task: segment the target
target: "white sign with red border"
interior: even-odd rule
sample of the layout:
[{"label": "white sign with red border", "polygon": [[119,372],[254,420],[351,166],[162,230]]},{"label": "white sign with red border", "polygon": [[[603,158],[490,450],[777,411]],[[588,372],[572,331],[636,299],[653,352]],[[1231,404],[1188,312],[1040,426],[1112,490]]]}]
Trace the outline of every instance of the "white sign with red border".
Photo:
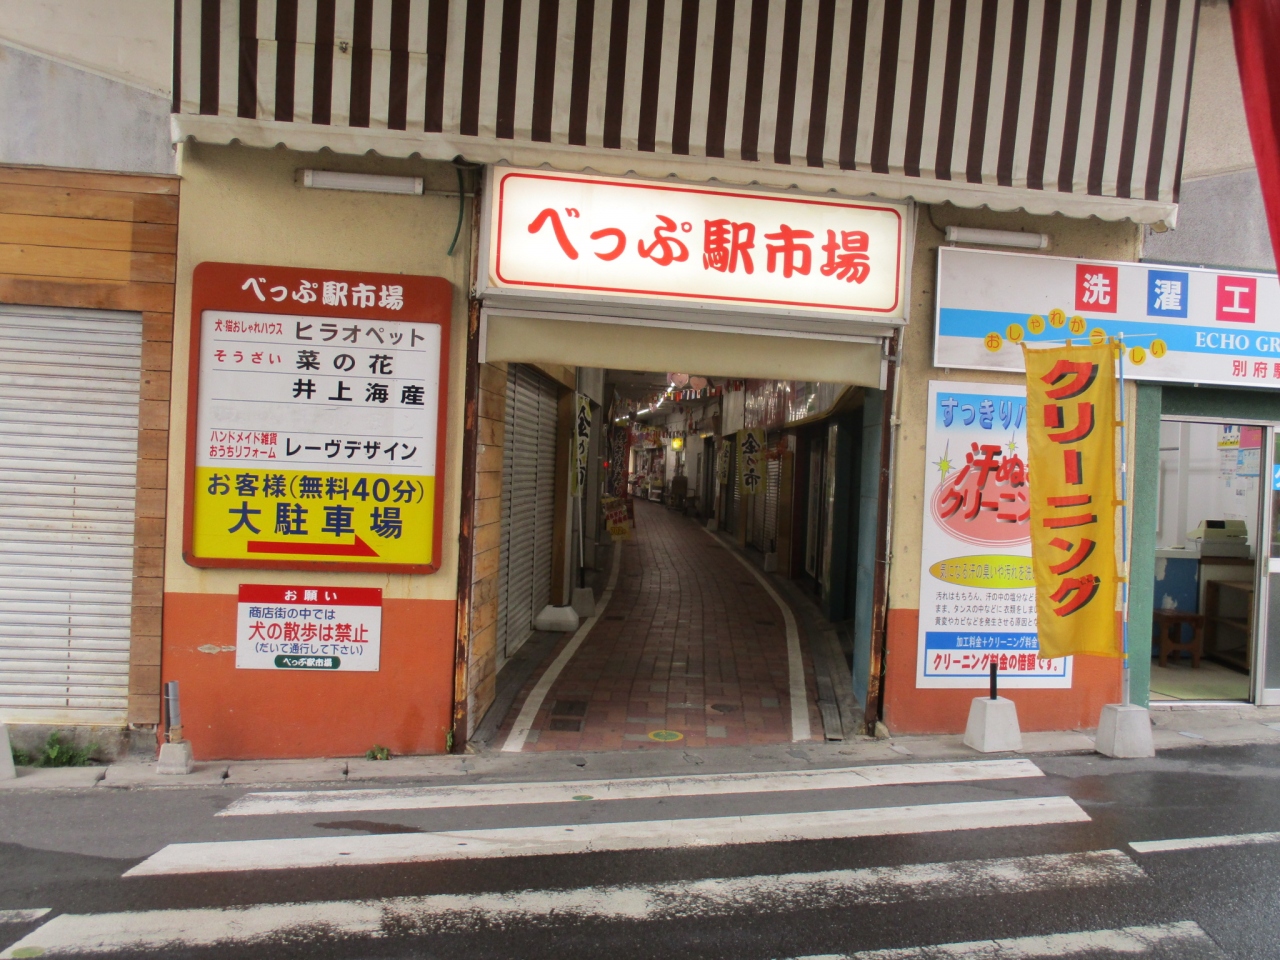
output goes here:
[{"label": "white sign with red border", "polygon": [[1126,375],[1138,380],[1280,388],[1280,281],[1273,275],[1148,263],[1107,262],[943,247],[939,249],[935,362],[936,367],[1021,372],[1024,368],[1020,343],[1053,345],[1074,337],[1079,343],[1123,334],[1126,347]]},{"label": "white sign with red border", "polygon": [[243,669],[374,672],[379,671],[382,604],[382,590],[377,588],[334,587],[245,584],[239,588],[236,640],[236,668]]},{"label": "white sign with red border", "polygon": [[905,312],[907,205],[881,201],[862,201],[539,171],[496,168],[488,194],[486,291],[540,298],[586,297],[706,307],[709,303],[730,308],[900,322]]}]

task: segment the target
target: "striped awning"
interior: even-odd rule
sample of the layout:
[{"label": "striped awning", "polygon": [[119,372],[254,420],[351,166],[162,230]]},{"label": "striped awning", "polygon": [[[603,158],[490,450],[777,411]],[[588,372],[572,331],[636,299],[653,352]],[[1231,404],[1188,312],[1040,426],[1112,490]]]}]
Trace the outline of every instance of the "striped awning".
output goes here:
[{"label": "striped awning", "polygon": [[1193,0],[179,0],[175,49],[174,137],[244,144],[476,161],[765,185],[1104,218],[1173,222],[1176,206],[1197,13]]}]

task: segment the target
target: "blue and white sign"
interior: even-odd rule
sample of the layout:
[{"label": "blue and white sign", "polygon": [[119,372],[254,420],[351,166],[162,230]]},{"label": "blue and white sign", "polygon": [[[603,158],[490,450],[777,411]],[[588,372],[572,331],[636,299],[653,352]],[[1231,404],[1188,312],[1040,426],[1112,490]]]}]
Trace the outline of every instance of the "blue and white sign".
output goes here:
[{"label": "blue and white sign", "polygon": [[1280,389],[1280,283],[1276,275],[1066,258],[943,247],[939,249],[934,366],[945,368],[1023,372],[1021,343],[1051,345],[1123,335],[1126,346],[1126,376],[1149,381]]}]

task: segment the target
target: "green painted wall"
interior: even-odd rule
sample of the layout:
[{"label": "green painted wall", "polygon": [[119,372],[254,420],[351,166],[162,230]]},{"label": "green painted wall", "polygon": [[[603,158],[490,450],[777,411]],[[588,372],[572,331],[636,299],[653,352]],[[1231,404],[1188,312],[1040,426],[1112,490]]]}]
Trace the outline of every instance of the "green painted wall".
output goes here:
[{"label": "green painted wall", "polygon": [[1263,420],[1280,422],[1280,396],[1275,391],[1194,387],[1180,387],[1164,386],[1158,413],[1168,417],[1188,416],[1216,418],[1228,423],[1237,420]]}]

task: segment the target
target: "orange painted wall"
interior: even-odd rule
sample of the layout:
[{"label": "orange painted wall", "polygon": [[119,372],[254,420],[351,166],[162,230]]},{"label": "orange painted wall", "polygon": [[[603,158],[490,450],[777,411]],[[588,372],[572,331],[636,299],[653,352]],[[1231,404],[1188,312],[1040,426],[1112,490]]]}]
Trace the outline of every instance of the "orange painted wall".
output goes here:
[{"label": "orange painted wall", "polygon": [[[919,611],[914,609],[889,609],[888,614],[884,720],[892,734],[963,734],[972,698],[983,694],[981,689],[917,689],[915,685]],[[1121,660],[1079,655],[1074,660],[1072,689],[1001,690],[1001,694],[1016,702],[1020,727],[1023,732],[1096,728],[1102,705],[1119,701],[1121,690]]]},{"label": "orange painted wall", "polygon": [[179,680],[184,732],[198,760],[362,756],[374,743],[388,747],[393,754],[443,753],[451,720],[456,602],[440,600],[384,600],[380,671],[365,673],[235,670],[235,652],[201,653],[199,646],[234,647],[237,596],[221,594],[166,593],[164,600],[163,680]]}]

